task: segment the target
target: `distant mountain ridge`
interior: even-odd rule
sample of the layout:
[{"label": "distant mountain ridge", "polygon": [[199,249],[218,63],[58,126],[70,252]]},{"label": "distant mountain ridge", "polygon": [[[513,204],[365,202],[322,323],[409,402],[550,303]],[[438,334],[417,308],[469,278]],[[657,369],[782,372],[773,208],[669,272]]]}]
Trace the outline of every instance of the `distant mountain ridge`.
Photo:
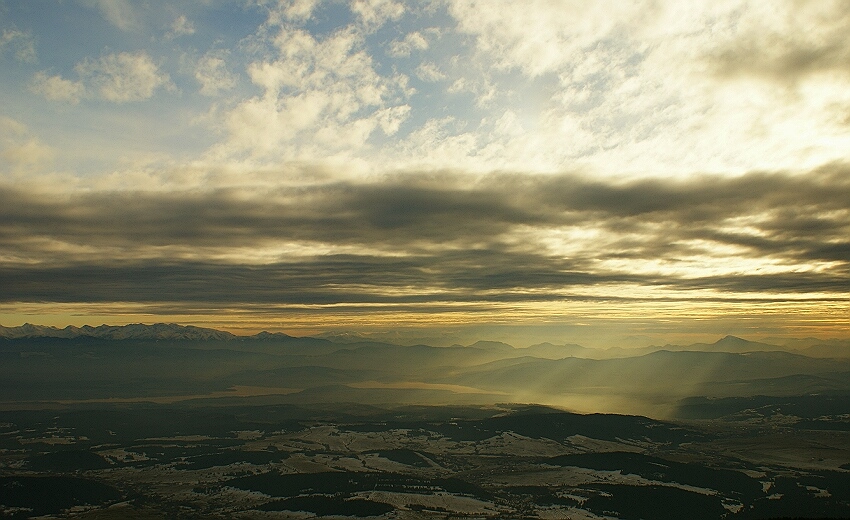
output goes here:
[{"label": "distant mountain ridge", "polygon": [[[73,339],[78,338],[94,338],[108,340],[127,340],[218,341],[223,342],[253,340],[302,340],[321,341],[329,345],[364,345],[369,343],[400,346],[407,346],[402,342],[375,341],[356,334],[321,334],[300,338],[281,333],[261,332],[247,337],[216,329],[170,323],[85,326],[79,327],[70,325],[63,328],[26,323],[17,327],[7,327],[0,325],[0,338],[11,340],[42,338]],[[850,357],[850,340],[818,340],[812,337],[801,340],[789,339],[782,345],[747,340],[736,336],[728,335],[712,343],[696,343],[688,345],[671,345],[628,348],[616,346],[608,348],[591,348],[569,343],[560,345],[543,343],[521,348],[497,341],[479,341],[471,344],[467,347],[508,354],[516,354],[548,359],[559,359],[570,357],[597,359],[607,359],[639,356],[662,350],[684,352],[690,351],[739,353],[758,352],[790,352],[815,357],[828,357],[843,358]],[[453,347],[462,347],[456,343]]]},{"label": "distant mountain ridge", "polygon": [[732,335],[728,335],[711,344],[697,343],[686,348],[689,350],[712,351],[740,353],[759,351],[781,351],[786,349],[775,345],[747,340]]},{"label": "distant mountain ridge", "polygon": [[[119,326],[102,325],[94,327],[87,325],[77,327],[69,325],[61,329],[56,327],[36,325],[27,323],[18,327],[5,327],[0,325],[0,337],[11,339],[36,338],[69,338],[89,337],[113,340],[135,339],[156,340],[214,340],[225,341],[240,338],[231,333],[214,329],[168,323],[159,323],[148,325],[138,323]],[[254,337],[265,335],[272,335],[268,333],[260,333]]]}]

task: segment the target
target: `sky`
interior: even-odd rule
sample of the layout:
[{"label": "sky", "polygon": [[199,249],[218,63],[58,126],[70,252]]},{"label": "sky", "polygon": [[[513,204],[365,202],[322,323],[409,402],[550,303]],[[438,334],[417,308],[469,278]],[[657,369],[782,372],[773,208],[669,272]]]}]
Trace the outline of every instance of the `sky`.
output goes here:
[{"label": "sky", "polygon": [[301,335],[348,331],[376,337],[427,338],[434,343],[493,338],[523,346],[540,341],[633,345],[705,340],[731,333],[749,338],[850,338],[850,3],[843,1],[574,2],[565,0],[318,1],[0,0],[0,325],[70,325],[179,322],[249,334],[265,330]]}]

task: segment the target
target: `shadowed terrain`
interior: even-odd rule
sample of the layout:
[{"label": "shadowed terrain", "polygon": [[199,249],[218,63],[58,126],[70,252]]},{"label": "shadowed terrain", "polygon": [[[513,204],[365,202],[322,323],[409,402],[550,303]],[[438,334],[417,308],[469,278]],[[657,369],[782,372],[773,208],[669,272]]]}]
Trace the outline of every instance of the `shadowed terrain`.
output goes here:
[{"label": "shadowed terrain", "polygon": [[702,518],[706,519],[835,518],[850,517],[850,359],[814,357],[790,348],[727,337],[715,343],[651,348],[634,351],[548,344],[522,349],[495,342],[439,347],[270,335],[239,337],[212,330],[162,325],[80,329],[5,329],[1,340],[0,515],[8,519],[48,515],[85,519],[361,517],[410,518]]}]

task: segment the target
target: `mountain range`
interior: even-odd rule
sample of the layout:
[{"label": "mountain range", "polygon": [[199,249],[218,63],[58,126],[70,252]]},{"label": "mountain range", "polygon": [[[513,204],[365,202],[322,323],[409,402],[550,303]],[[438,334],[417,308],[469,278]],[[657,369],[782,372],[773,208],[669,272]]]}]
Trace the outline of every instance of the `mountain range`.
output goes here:
[{"label": "mountain range", "polygon": [[300,337],[264,332],[246,337],[207,328],[169,324],[55,328],[28,324],[20,327],[0,327],[0,406],[15,408],[32,402],[51,403],[114,400],[235,402],[402,404],[490,404],[502,402],[537,403],[573,410],[644,414],[656,417],[675,415],[681,401],[698,397],[721,399],[763,395],[785,397],[815,394],[850,396],[850,351],[840,343],[806,344],[800,350],[728,336],[713,343],[626,348],[595,349],[573,344],[542,343],[521,349],[496,341],[480,341],[464,346],[400,345],[374,341],[355,341],[348,335],[339,343],[328,338]]},{"label": "mountain range", "polygon": [[[467,346],[481,349],[506,351],[519,350],[525,355],[549,359],[561,359],[565,357],[577,357],[597,359],[605,358],[632,357],[662,350],[742,353],[761,351],[780,351],[793,352],[816,357],[850,357],[850,341],[832,340],[822,340],[815,338],[791,339],[777,338],[771,343],[753,341],[728,335],[713,343],[697,343],[686,345],[667,344],[662,346],[591,348],[571,343],[563,344],[541,343],[518,349],[505,343],[494,341],[478,341]],[[40,338],[96,338],[108,340],[157,340],[212,341],[280,340],[295,338],[283,333],[272,333],[264,331],[253,335],[242,336],[215,329],[169,323],[88,326],[77,327],[69,325],[63,328],[26,323],[17,327],[5,327],[0,324],[0,338],[13,339]],[[352,345],[368,343],[396,345],[401,343],[386,340],[374,341],[356,333],[339,332],[319,334],[308,338],[337,344]],[[453,347],[463,346],[456,343]]]},{"label": "mountain range", "polygon": [[[148,325],[139,323],[120,326],[102,325],[94,327],[87,325],[81,327],[69,326],[61,328],[26,323],[17,327],[5,327],[0,324],[0,337],[11,339],[36,338],[71,338],[88,337],[115,340],[134,339],[157,340],[211,340],[224,341],[242,339],[246,336],[237,336],[229,332],[214,329],[168,323],[159,323]],[[264,339],[279,337],[290,337],[281,333],[262,332],[253,336],[247,336],[251,338]]]}]

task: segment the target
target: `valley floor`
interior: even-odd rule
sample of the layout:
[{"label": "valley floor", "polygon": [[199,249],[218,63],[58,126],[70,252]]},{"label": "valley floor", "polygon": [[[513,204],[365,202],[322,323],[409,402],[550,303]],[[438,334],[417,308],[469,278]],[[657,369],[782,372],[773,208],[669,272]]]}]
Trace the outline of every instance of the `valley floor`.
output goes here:
[{"label": "valley floor", "polygon": [[229,407],[134,404],[4,412],[0,426],[0,518],[77,518],[82,520],[188,518],[249,518],[378,517],[383,518],[700,519],[831,518],[850,517],[850,429],[842,415],[815,421],[760,408],[712,420],[665,422],[630,415],[581,415],[533,405],[501,405],[493,407],[402,407],[324,406],[312,408],[283,405]]}]

